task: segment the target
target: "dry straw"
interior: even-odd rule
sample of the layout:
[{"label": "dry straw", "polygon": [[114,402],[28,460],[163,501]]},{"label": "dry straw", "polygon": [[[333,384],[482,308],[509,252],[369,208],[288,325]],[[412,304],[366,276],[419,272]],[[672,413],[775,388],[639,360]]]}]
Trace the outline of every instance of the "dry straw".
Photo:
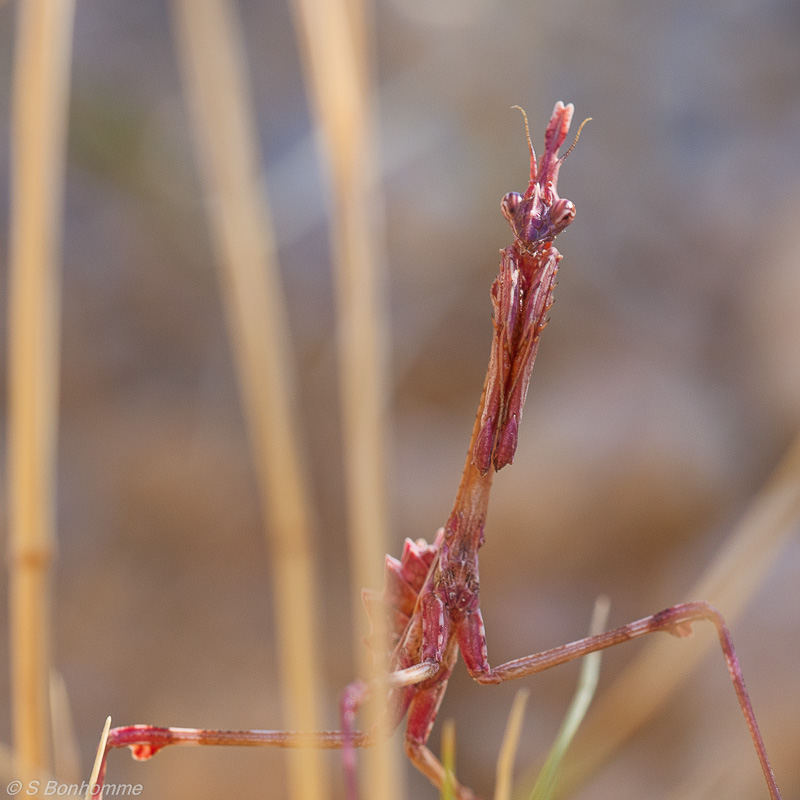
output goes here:
[{"label": "dry straw", "polygon": [[[296,406],[293,369],[289,359],[288,324],[277,265],[270,213],[260,177],[262,173],[240,26],[233,4],[222,0],[174,0],[174,18],[187,91],[190,99],[208,214],[219,267],[229,327],[261,493],[265,525],[271,547],[281,678],[287,727],[303,730],[318,729],[318,660],[315,647],[313,546],[310,534],[309,493],[303,473],[297,429],[291,410]],[[321,753],[309,748],[288,754],[291,796],[299,800],[316,800],[328,794]]]},{"label": "dry straw", "polygon": [[51,565],[55,548],[54,521],[58,390],[60,257],[69,74],[74,9],[72,0],[27,0],[19,3],[14,72],[12,126],[9,317],[9,473],[10,589],[13,733],[16,768],[23,780],[50,768],[50,597]]},{"label": "dry straw", "polygon": [[525,710],[530,693],[528,689],[520,689],[516,693],[508,719],[496,766],[496,776],[494,800],[510,800],[512,787],[514,763],[516,756],[523,723]]},{"label": "dry straw", "polygon": [[[385,344],[387,340],[387,310],[383,290],[383,202],[379,187],[374,129],[375,104],[370,78],[370,61],[364,5],[337,0],[321,3],[310,0],[297,0],[293,3],[309,87],[329,171],[332,248],[337,284],[340,372],[344,438],[344,451],[355,620],[361,619],[360,587],[378,588],[387,540],[387,521],[384,478],[386,422]],[[392,800],[400,796],[398,754],[388,745],[381,745],[364,753],[365,797]],[[378,677],[361,642],[361,633],[357,624],[353,651],[359,655],[359,673]]]},{"label": "dry straw", "polygon": [[444,770],[444,777],[440,793],[440,800],[456,800],[455,789],[456,734],[454,721],[449,719],[445,721],[442,727],[441,742],[442,765]]},{"label": "dry straw", "polygon": [[65,682],[61,673],[54,669],[51,672],[50,684],[51,716],[53,736],[54,773],[62,783],[69,784],[81,783],[82,774],[78,744],[76,739],[71,708]]}]

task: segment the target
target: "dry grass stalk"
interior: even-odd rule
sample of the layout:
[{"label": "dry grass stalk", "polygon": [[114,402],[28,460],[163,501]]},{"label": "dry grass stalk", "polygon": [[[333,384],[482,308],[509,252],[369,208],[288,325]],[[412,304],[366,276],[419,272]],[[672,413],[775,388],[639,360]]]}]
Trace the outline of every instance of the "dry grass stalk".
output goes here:
[{"label": "dry grass stalk", "polygon": [[49,681],[50,665],[50,576],[54,547],[55,465],[58,395],[60,254],[68,93],[74,7],[72,0],[26,0],[19,4],[14,73],[12,124],[12,176],[10,237],[11,241],[9,295],[9,411],[10,591],[13,733],[16,766],[23,780],[50,767]]},{"label": "dry grass stalk", "polygon": [[60,782],[67,784],[81,783],[82,773],[78,746],[76,738],[69,698],[64,680],[60,672],[54,669],[51,672],[50,684],[51,718],[53,741],[54,772]]},{"label": "dry grass stalk", "polygon": [[[330,173],[333,253],[336,274],[339,315],[340,380],[342,401],[346,479],[355,620],[364,618],[360,603],[360,587],[379,588],[387,536],[387,520],[384,478],[386,415],[385,351],[387,319],[382,280],[382,197],[379,190],[373,129],[374,103],[370,82],[364,6],[339,0],[323,3],[312,0],[295,0],[294,7],[310,90]],[[364,753],[365,796],[390,800],[399,796],[399,755],[386,744]],[[359,655],[358,670],[363,675],[379,676],[362,646],[360,629],[357,624],[353,651]]]},{"label": "dry grass stalk", "polygon": [[[267,201],[259,181],[262,174],[240,30],[233,5],[222,0],[174,0],[174,18],[187,91],[190,98],[206,200],[225,299],[228,322],[263,503],[263,513],[272,553],[279,652],[286,726],[302,730],[318,729],[319,687],[314,621],[314,575],[309,496],[302,468],[297,428],[291,411],[295,405],[294,377],[289,358],[288,328]],[[315,800],[328,794],[321,753],[312,749],[288,753],[292,796],[300,800]]]},{"label": "dry grass stalk", "polygon": [[528,689],[520,689],[516,693],[509,716],[496,766],[496,776],[494,800],[510,800],[512,787],[514,762],[516,757],[524,716],[525,709],[530,693]]},{"label": "dry grass stalk", "polygon": [[103,763],[103,756],[105,752],[106,746],[111,725],[111,717],[107,716],[97,749],[95,758],[89,780],[85,800],[91,800],[93,794],[92,789],[98,781]]},{"label": "dry grass stalk", "polygon": [[[701,636],[692,646],[681,646],[670,637],[659,637],[648,643],[642,652],[595,704],[595,709],[579,733],[575,758],[564,777],[564,796],[570,796],[583,781],[595,771],[664,704],[716,642],[715,636]],[[706,599],[723,612],[729,624],[733,622],[761,585],[783,546],[795,532],[800,513],[800,438],[799,436],[750,505],[743,518],[695,587],[686,596],[692,599]]]},{"label": "dry grass stalk", "polygon": [[[736,787],[741,796],[761,797],[760,776],[754,773],[749,755],[738,740],[733,745],[729,739],[723,742],[715,742],[709,758],[705,758],[687,774],[682,771],[676,771],[676,788],[665,796],[665,800],[708,800],[730,796],[732,787]],[[748,787],[749,792],[741,792],[741,787]]]},{"label": "dry grass stalk", "polygon": [[455,724],[453,720],[449,719],[443,723],[441,738],[442,763],[445,773],[444,781],[440,793],[440,800],[456,800],[454,786],[455,778],[456,743]]}]

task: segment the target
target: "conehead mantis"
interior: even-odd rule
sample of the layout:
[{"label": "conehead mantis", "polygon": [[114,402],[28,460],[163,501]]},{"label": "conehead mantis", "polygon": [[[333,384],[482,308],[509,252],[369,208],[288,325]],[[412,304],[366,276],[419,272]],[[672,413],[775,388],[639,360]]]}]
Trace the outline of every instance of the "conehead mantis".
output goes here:
[{"label": "conehead mantis", "polygon": [[[480,684],[496,684],[524,677],[603,649],[658,631],[681,637],[689,636],[693,622],[708,621],[715,626],[731,679],[754,744],[771,800],[781,799],[727,627],[720,613],[706,602],[683,603],[615,629],[496,666],[490,665],[479,599],[479,550],[482,545],[493,474],[513,462],[531,371],[550,307],[560,258],[553,241],[575,218],[575,205],[557,194],[558,173],[571,148],[559,156],[571,124],[574,107],[558,102],[545,132],[545,151],[537,161],[525,116],[530,158],[530,180],[525,194],[510,192],[502,198],[501,209],[512,230],[514,242],[501,251],[499,273],[492,286],[493,332],[490,360],[462,476],[452,511],[432,542],[406,540],[401,558],[386,557],[385,583],[381,593],[364,592],[365,605],[372,620],[383,622],[390,635],[389,673],[379,687],[359,680],[346,688],[341,700],[342,722],[341,730],[312,732],[211,730],[137,725],[112,729],[101,743],[92,797],[100,800],[109,749],[129,746],[137,759],[147,759],[166,746],[179,744],[335,748],[344,750],[348,792],[352,800],[357,796],[354,750],[378,741],[384,729],[395,729],[407,715],[405,746],[411,762],[439,788],[445,780],[445,770],[426,744],[459,652],[470,675]],[[384,725],[365,731],[356,730],[356,714],[366,698],[377,691],[386,692]],[[475,800],[476,794],[456,781],[455,790],[458,800]]]}]

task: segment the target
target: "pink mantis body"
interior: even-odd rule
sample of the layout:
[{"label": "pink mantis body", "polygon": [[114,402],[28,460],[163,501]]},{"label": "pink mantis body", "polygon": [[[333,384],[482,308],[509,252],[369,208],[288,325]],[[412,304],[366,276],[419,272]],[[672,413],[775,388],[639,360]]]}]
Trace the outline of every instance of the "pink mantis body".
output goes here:
[{"label": "pink mantis body", "polygon": [[[471,676],[481,684],[494,684],[527,676],[593,652],[660,630],[680,637],[689,635],[692,622],[707,620],[713,623],[772,798],[781,799],[744,684],[729,632],[720,613],[706,602],[680,604],[608,632],[492,667],[488,660],[485,633],[479,603],[478,551],[482,545],[493,472],[512,462],[530,374],[551,302],[560,256],[552,240],[575,219],[575,205],[556,194],[558,172],[567,154],[558,157],[571,123],[574,106],[558,102],[545,133],[545,151],[539,164],[528,136],[531,160],[530,183],[524,195],[509,193],[502,199],[502,210],[514,233],[514,242],[501,252],[500,272],[492,287],[494,326],[490,363],[454,508],[432,544],[407,540],[401,561],[387,556],[385,585],[380,596],[364,592],[369,615],[386,614],[391,646],[387,681],[387,728],[394,729],[407,713],[406,752],[415,766],[440,788],[445,769],[426,744],[459,652]],[[379,736],[378,731],[362,732],[354,729],[356,711],[373,687],[359,681],[346,688],[342,700],[343,730],[305,733],[278,731],[223,731],[138,725],[112,729],[102,752],[94,798],[100,799],[108,749],[129,746],[135,758],[146,759],[165,746],[176,744],[340,748],[345,751],[349,795],[356,797],[354,748],[372,744]],[[475,800],[474,792],[457,783],[458,800]]]}]

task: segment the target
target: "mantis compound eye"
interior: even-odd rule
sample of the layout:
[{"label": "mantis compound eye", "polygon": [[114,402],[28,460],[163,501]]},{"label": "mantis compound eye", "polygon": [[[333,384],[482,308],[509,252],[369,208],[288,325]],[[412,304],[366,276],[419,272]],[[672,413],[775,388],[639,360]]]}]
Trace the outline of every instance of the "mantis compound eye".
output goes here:
[{"label": "mantis compound eye", "polygon": [[509,192],[502,198],[501,205],[501,210],[505,218],[510,222],[511,222],[516,215],[522,202],[522,195],[516,192]]},{"label": "mantis compound eye", "polygon": [[576,214],[575,206],[571,201],[564,199],[559,199],[553,206],[551,213],[551,222],[554,227],[560,231],[567,227],[574,219]]}]

